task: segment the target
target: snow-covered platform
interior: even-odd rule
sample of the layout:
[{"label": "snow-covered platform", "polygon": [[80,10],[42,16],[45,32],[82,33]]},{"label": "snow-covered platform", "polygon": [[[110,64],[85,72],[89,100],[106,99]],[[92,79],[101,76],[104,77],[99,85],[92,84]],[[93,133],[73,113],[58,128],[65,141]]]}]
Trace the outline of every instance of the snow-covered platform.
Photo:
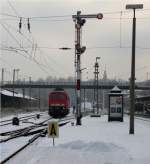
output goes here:
[{"label": "snow-covered platform", "polygon": [[55,146],[53,148],[52,139],[45,137],[40,139],[35,142],[29,147],[27,148],[16,157],[8,162],[12,164],[53,164],[150,164],[150,122],[148,122],[136,119],[135,122],[135,135],[129,135],[129,118],[127,117],[124,118],[124,122],[107,122],[107,116],[101,116],[100,118],[86,117],[82,119],[82,126],[72,126],[69,124],[59,129],[59,138],[55,139]]}]

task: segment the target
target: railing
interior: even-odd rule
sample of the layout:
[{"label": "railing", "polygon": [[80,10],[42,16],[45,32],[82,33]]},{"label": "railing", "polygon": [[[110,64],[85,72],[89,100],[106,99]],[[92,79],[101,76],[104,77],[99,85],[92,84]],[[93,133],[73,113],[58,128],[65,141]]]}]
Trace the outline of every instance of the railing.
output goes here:
[{"label": "railing", "polygon": [[[59,81],[46,82],[42,81],[40,82],[34,81],[31,82],[27,81],[15,81],[14,85],[12,81],[4,81],[2,86],[0,87],[3,88],[55,88],[59,87],[62,88],[75,89],[76,87],[76,83],[72,81],[73,82]],[[115,86],[117,85],[119,88],[124,90],[125,89],[129,90],[129,82],[125,82],[109,81],[100,80],[98,84],[98,88],[101,89],[111,89]],[[96,88],[93,81],[82,81],[81,84],[81,89],[92,89]],[[138,83],[135,84],[135,89],[142,90],[150,90],[150,86],[143,85]]]},{"label": "railing", "polygon": [[[5,81],[4,80],[3,85],[8,85],[6,84],[10,85],[14,85],[12,84],[19,85],[31,85],[29,84],[34,85],[76,85],[76,83],[74,82],[62,82],[64,81],[60,82],[59,81],[47,82],[36,82],[32,81],[31,83],[28,81],[24,82],[20,81],[15,81],[14,83],[11,81]],[[106,85],[104,86],[109,85],[107,86],[112,85],[116,86],[115,85],[127,86],[130,84],[127,82],[115,82],[103,81],[99,81],[98,84],[101,85]],[[80,85],[92,85],[95,83],[91,81],[84,81],[80,83],[82,84]]]}]

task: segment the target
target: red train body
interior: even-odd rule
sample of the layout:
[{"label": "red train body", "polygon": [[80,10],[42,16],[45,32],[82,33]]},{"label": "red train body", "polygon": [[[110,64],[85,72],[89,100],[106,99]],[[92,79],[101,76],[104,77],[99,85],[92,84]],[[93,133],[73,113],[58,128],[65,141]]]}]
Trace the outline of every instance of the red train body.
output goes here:
[{"label": "red train body", "polygon": [[70,100],[68,95],[66,91],[62,90],[56,90],[52,91],[49,95],[49,103],[48,101],[49,107],[49,115],[55,118],[60,118],[65,116],[69,113],[70,105]]}]

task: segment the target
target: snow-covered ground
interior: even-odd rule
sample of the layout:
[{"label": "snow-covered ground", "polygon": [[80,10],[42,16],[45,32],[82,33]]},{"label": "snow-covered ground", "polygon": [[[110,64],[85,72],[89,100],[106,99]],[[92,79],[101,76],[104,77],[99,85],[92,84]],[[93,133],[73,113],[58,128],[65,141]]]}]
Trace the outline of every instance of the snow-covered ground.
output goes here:
[{"label": "snow-covered ground", "polygon": [[[82,119],[82,126],[72,126],[69,124],[59,129],[59,138],[55,138],[55,146],[53,148],[52,139],[45,137],[39,139],[32,144],[7,163],[10,164],[57,164],[150,164],[150,122],[139,120],[135,120],[135,135],[129,135],[129,118],[127,117],[124,118],[124,122],[107,122],[107,116],[103,116],[99,118],[94,118],[89,116]],[[2,151],[6,148],[5,147],[1,147]]]},{"label": "snow-covered ground", "polygon": [[[15,130],[27,127],[35,124],[31,124],[33,123],[37,124],[49,118],[49,116],[47,112],[43,113],[45,112],[32,112],[34,113],[22,114],[18,114],[17,116],[18,118],[21,117],[26,116],[30,116],[34,114],[40,114],[38,113],[42,114],[39,119],[35,118],[37,117],[33,118],[28,119],[28,117],[26,120],[20,121],[19,126],[15,126],[11,124],[6,125],[4,126],[0,126],[0,133],[6,132],[8,131]],[[0,121],[5,121],[3,120],[11,119],[17,115],[10,115],[11,116],[1,118]],[[4,138],[0,136],[0,140],[2,138]]]},{"label": "snow-covered ground", "polygon": [[[34,114],[40,114],[38,113],[42,114],[38,120],[36,117],[31,119],[27,119],[23,121],[20,121],[20,122],[19,126],[13,125],[11,124],[3,126],[0,126],[0,133],[6,132],[9,131],[21,129],[27,127],[34,125],[33,123],[37,124],[49,118],[50,118],[47,113],[48,112],[43,113],[45,112],[31,112],[33,113],[24,114],[26,113],[22,114],[19,114],[16,116],[21,117],[26,116],[30,116]],[[4,160],[7,156],[11,155],[11,154],[22,146],[26,144],[28,141],[28,140],[32,138],[34,136],[31,136],[27,137],[22,137],[11,140],[6,142],[0,143],[0,161]],[[12,116],[7,116],[0,119],[2,121],[9,119],[11,119],[16,115],[10,115]],[[8,136],[0,136],[0,139],[4,139],[9,137]]]}]

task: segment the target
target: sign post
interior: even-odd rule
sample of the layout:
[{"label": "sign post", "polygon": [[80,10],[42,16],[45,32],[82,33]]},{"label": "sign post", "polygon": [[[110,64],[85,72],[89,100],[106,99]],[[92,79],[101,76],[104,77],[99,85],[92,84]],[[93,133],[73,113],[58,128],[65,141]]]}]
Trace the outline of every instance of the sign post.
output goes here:
[{"label": "sign post", "polygon": [[48,123],[48,136],[49,138],[53,138],[53,146],[55,146],[55,143],[54,138],[58,138],[59,136],[59,127],[58,129],[59,126],[57,121],[51,121],[49,122]]}]

